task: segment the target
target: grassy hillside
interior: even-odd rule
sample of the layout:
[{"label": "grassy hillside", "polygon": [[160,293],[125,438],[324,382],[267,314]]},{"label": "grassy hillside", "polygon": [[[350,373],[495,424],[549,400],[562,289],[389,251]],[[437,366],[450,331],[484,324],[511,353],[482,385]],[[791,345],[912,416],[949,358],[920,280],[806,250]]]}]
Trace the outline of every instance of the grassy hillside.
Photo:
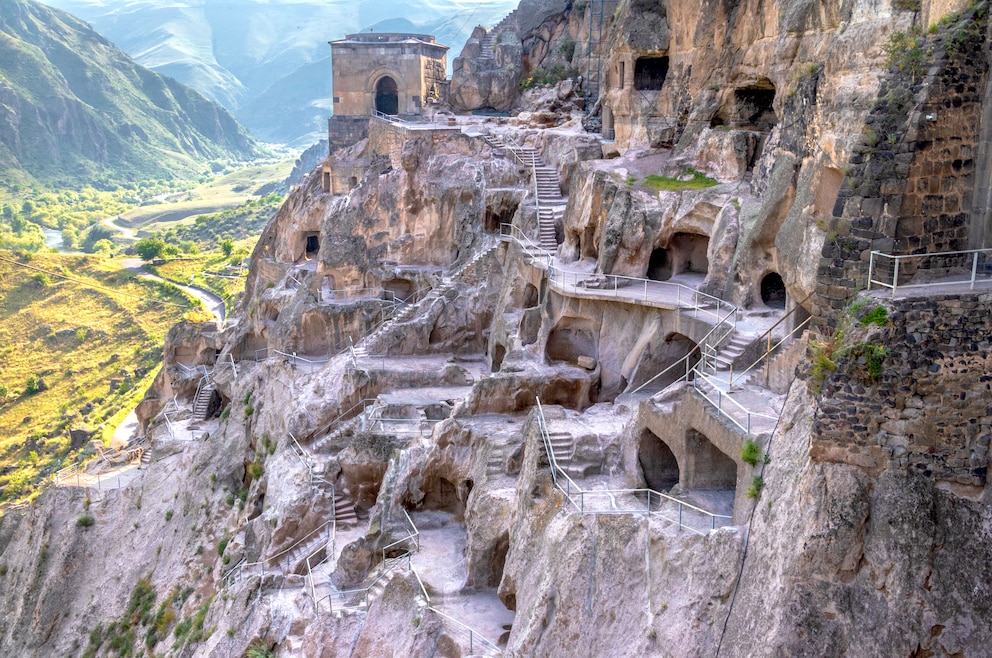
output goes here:
[{"label": "grassy hillside", "polygon": [[189,300],[172,286],[140,280],[113,261],[91,256],[36,255],[28,258],[0,250],[0,500],[12,500],[29,493],[40,480],[75,458],[80,452],[71,450],[70,429],[91,432],[94,439],[108,438],[114,426],[135,406],[160,365],[162,345],[167,331],[191,306]]},{"label": "grassy hillside", "polygon": [[105,183],[202,174],[205,161],[220,158],[249,158],[257,155],[254,142],[226,111],[184,85],[139,66],[124,53],[73,16],[31,0],[5,0],[0,5],[0,179],[11,189],[37,180],[73,188],[83,182]]}]

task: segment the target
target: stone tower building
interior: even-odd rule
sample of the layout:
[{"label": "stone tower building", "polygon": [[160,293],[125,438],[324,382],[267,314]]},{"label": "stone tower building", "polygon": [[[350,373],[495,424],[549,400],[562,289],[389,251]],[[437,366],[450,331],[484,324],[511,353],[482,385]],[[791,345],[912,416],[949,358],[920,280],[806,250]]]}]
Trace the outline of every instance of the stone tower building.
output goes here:
[{"label": "stone tower building", "polygon": [[448,47],[438,44],[432,35],[405,33],[361,33],[347,35],[345,39],[331,41],[334,115],[329,121],[329,138],[331,150],[357,141],[367,135],[367,118],[374,111],[406,118],[414,118],[421,115],[425,104],[446,94],[446,59]]}]

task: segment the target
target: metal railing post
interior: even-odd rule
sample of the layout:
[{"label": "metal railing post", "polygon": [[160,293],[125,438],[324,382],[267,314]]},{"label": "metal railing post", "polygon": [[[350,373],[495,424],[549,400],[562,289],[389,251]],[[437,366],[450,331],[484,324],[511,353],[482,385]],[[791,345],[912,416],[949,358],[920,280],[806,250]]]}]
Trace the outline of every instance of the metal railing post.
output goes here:
[{"label": "metal railing post", "polygon": [[974,289],[976,280],[977,269],[979,252],[975,251],[973,254],[973,261],[972,265],[971,276],[970,289]]},{"label": "metal railing post", "polygon": [[871,291],[871,286],[873,277],[873,273],[875,252],[871,250],[870,254],[869,265],[869,273],[867,285],[867,289]]},{"label": "metal railing post", "polygon": [[894,297],[898,286],[898,280],[900,265],[900,261],[899,257],[894,257],[895,263],[894,268],[894,272],[892,290],[891,296]]}]

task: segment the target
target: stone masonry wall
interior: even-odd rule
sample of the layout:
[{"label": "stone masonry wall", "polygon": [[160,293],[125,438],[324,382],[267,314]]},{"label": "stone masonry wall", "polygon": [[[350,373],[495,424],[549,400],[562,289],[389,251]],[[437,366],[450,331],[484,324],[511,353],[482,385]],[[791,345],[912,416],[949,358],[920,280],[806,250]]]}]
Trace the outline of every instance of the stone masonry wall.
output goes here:
[{"label": "stone masonry wall", "polygon": [[[988,19],[985,7],[965,12],[959,20],[923,38],[922,53],[930,72],[892,69],[866,122],[863,145],[854,148],[833,212],[818,271],[814,315],[829,323],[858,291],[867,288],[870,250],[896,254],[927,253],[968,249],[971,200],[975,182],[975,159],[978,149],[985,83],[989,70],[989,51],[986,41]],[[911,267],[902,270],[900,282],[914,275]]]},{"label": "stone masonry wall", "polygon": [[826,379],[813,427],[811,453],[815,460],[852,463],[875,473],[886,468],[908,469],[954,486],[985,487],[992,429],[992,292],[895,300],[890,311],[890,323],[886,328],[850,329],[843,342],[849,346],[859,342],[884,346],[888,351],[882,362],[882,376],[876,384],[865,382],[863,362],[855,355],[837,359],[838,369]]}]

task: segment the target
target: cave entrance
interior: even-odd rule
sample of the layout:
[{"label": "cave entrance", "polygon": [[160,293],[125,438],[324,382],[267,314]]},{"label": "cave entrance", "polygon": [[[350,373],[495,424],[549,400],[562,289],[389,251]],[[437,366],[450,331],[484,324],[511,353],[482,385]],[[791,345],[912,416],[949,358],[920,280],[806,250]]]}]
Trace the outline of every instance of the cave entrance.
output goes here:
[{"label": "cave entrance", "polygon": [[307,232],[303,234],[304,250],[304,258],[311,259],[315,258],[319,250],[319,232]]},{"label": "cave entrance", "polygon": [[635,61],[634,76],[634,88],[637,90],[661,90],[667,76],[669,68],[669,56],[663,56],[661,57],[645,57],[639,58]]},{"label": "cave entrance", "polygon": [[425,479],[423,486],[424,496],[419,508],[423,510],[435,510],[448,512],[460,518],[464,511],[464,505],[458,496],[457,487],[449,480],[440,476],[430,476]]},{"label": "cave entrance", "polygon": [[709,240],[707,236],[687,233],[676,233],[670,242],[668,251],[671,259],[672,275],[684,273],[697,273],[706,274],[708,270],[708,259],[707,254]]},{"label": "cave entrance", "polygon": [[548,360],[552,362],[563,362],[576,363],[580,356],[586,356],[596,360],[598,352],[596,338],[592,328],[591,323],[574,318],[565,318],[550,333],[546,344],[545,353]]},{"label": "cave entrance", "polygon": [[384,291],[384,298],[394,300],[408,300],[415,291],[415,286],[413,282],[403,278],[395,277],[381,283]]},{"label": "cave entrance", "polygon": [[501,344],[497,344],[494,349],[492,359],[491,372],[495,373],[499,371],[506,354],[506,348]]},{"label": "cave entrance", "polygon": [[760,295],[763,303],[770,308],[780,309],[784,310],[786,306],[786,288],[782,277],[776,272],[769,272],[761,279],[760,286]]},{"label": "cave entrance", "polygon": [[510,204],[497,207],[486,206],[483,224],[483,230],[488,233],[495,233],[500,232],[502,224],[511,224],[513,217],[517,210],[518,204]]},{"label": "cave entrance", "polygon": [[776,94],[775,88],[770,81],[764,81],[764,83],[734,90],[734,112],[733,123],[738,127],[768,132],[777,124],[778,120],[773,107]]},{"label": "cave entrance", "polygon": [[718,449],[709,439],[706,435],[694,429],[688,429],[686,436],[686,476],[683,483],[688,489],[735,491],[737,484],[737,464],[733,459]]},{"label": "cave entrance", "polygon": [[490,587],[498,587],[502,579],[504,571],[506,558],[509,550],[509,537],[507,532],[503,532],[497,540],[490,554],[489,567],[489,573],[490,577],[487,586]]},{"label": "cave entrance", "polygon": [[672,264],[667,250],[663,248],[658,248],[653,250],[650,256],[647,274],[647,278],[658,281],[664,281],[670,279],[672,275]]},{"label": "cave entrance", "polygon": [[648,429],[644,429],[641,434],[638,446],[638,462],[647,487],[658,492],[667,492],[679,483],[680,477],[680,470],[675,455],[666,443]]},{"label": "cave entrance", "polygon": [[376,92],[375,107],[378,112],[389,115],[398,115],[398,89],[396,81],[389,76],[385,76],[376,83]]}]

